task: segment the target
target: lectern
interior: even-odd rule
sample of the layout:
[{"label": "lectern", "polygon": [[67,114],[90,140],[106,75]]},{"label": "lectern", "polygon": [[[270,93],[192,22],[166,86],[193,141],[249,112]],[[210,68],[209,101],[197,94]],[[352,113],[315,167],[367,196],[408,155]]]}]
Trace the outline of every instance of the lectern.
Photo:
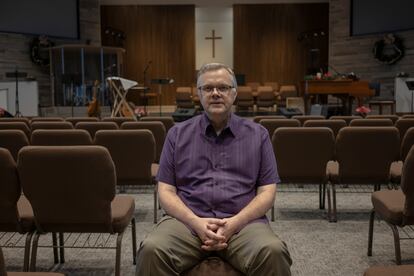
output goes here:
[{"label": "lectern", "polygon": [[13,72],[6,72],[6,78],[11,78],[15,79],[16,87],[16,93],[15,98],[16,96],[15,103],[15,117],[21,117],[22,115],[20,112],[19,107],[19,103],[18,84],[18,79],[21,78],[25,78],[27,77],[27,73],[25,72],[19,72],[17,69]]},{"label": "lectern", "polygon": [[172,84],[174,81],[174,79],[168,78],[160,78],[156,79],[152,79],[151,82],[153,84],[158,84],[158,88],[159,102],[159,115],[162,116],[162,85]]}]

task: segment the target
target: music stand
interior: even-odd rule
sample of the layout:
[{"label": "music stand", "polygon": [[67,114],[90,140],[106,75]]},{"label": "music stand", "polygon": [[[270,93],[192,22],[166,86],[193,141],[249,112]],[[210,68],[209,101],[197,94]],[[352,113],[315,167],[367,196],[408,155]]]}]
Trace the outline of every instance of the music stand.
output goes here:
[{"label": "music stand", "polygon": [[174,82],[174,79],[166,78],[161,78],[157,79],[152,79],[151,82],[153,84],[158,84],[159,103],[159,115],[162,116],[162,101],[161,103],[162,95],[162,85],[171,84]]},{"label": "music stand", "polygon": [[410,90],[411,94],[411,113],[414,113],[414,81],[408,81],[404,82],[406,83],[408,90]]},{"label": "music stand", "polygon": [[70,85],[71,95],[71,114],[72,118],[74,115],[74,107],[75,97],[74,90],[74,86],[78,86],[82,84],[82,79],[80,74],[62,74],[62,84],[66,85]]},{"label": "music stand", "polygon": [[19,72],[17,69],[13,72],[6,72],[5,76],[7,77],[5,78],[14,78],[15,80],[16,85],[15,100],[15,117],[22,117],[22,115],[19,109],[19,103],[18,84],[18,79],[21,78],[25,78],[27,77],[27,73],[25,72]]}]

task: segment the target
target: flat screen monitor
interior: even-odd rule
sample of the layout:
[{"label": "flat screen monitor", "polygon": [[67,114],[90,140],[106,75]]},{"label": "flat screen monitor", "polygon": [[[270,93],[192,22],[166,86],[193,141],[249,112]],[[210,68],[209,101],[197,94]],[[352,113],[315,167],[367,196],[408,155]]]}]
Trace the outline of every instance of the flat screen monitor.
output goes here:
[{"label": "flat screen monitor", "polygon": [[414,18],[413,14],[414,8],[414,1],[412,0],[351,0],[351,7],[350,30],[351,35],[361,35],[379,33],[384,33],[414,29]]},{"label": "flat screen monitor", "polygon": [[79,5],[78,0],[0,0],[0,32],[17,33],[39,35],[44,35],[54,37],[73,39],[79,39]]}]

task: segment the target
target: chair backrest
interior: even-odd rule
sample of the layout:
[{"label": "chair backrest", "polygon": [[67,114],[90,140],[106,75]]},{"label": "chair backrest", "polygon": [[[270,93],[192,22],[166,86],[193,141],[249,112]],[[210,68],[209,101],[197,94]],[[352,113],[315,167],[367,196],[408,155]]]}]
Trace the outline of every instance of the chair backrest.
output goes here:
[{"label": "chair backrest", "polygon": [[176,90],[177,93],[183,92],[192,94],[190,93],[192,93],[192,88],[190,87],[177,87]]},{"label": "chair backrest", "polygon": [[166,131],[165,126],[161,123],[163,122],[151,121],[143,122],[145,121],[141,122],[126,122],[121,125],[121,129],[147,129],[151,131],[154,137],[156,146],[156,155],[155,162],[157,163],[159,162],[162,150],[166,136]]},{"label": "chair backrest", "polygon": [[405,195],[405,207],[403,213],[403,225],[410,225],[414,224],[414,166],[414,146],[412,146],[408,153],[403,166],[401,178],[401,188]]},{"label": "chair backrest", "polygon": [[319,183],[327,181],[326,170],[326,166],[328,161],[333,159],[334,155],[335,142],[332,130],[324,127],[307,128],[291,127],[281,127],[275,131],[272,138],[272,142],[278,168],[278,172],[282,182],[309,183]]},{"label": "chair backrest", "polygon": [[272,106],[276,103],[276,99],[273,90],[273,88],[269,86],[259,86],[257,89],[258,93],[257,100],[257,105],[260,106]]},{"label": "chair backrest", "polygon": [[260,82],[247,82],[246,85],[247,86],[251,87],[252,91],[257,91],[258,87],[261,85]]},{"label": "chair backrest", "polygon": [[108,149],[115,164],[116,169],[117,183],[119,185],[148,185],[152,184],[151,167],[152,163],[154,163],[156,155],[155,142],[154,136],[150,130],[144,129],[146,130],[101,130],[96,133],[95,138],[95,144],[103,146]]},{"label": "chair backrest", "polygon": [[32,117],[30,121],[31,123],[40,121],[47,122],[55,122],[64,121],[64,118],[60,117]]},{"label": "chair backrest", "polygon": [[263,119],[287,119],[287,117],[282,115],[265,115],[263,116],[256,116],[253,118],[253,122],[258,123]]},{"label": "chair backrest", "polygon": [[394,125],[395,123],[400,117],[397,115],[368,115],[364,118],[369,119],[390,119],[393,123]]},{"label": "chair backrest", "polygon": [[327,127],[331,129],[333,131],[334,137],[336,137],[340,129],[347,126],[347,123],[343,120],[331,120],[325,119],[327,120],[308,120],[304,122],[303,126],[306,127]]},{"label": "chair backrest", "polygon": [[249,86],[239,86],[238,85],[237,90],[238,95],[240,92],[248,92],[252,93],[252,88]]},{"label": "chair backrest", "polygon": [[0,231],[3,232],[16,231],[18,228],[18,217],[17,202],[21,194],[21,189],[18,178],[16,163],[8,150],[0,147]]},{"label": "chair backrest", "polygon": [[338,116],[332,116],[328,119],[334,120],[341,119],[346,121],[347,125],[349,125],[352,120],[355,119],[362,119],[362,117],[357,115],[340,115],[342,116],[336,115]]},{"label": "chair backrest", "polygon": [[159,121],[163,123],[166,129],[166,132],[168,132],[170,128],[172,128],[173,127],[175,123],[173,118],[168,116],[147,116],[141,118],[140,121]]},{"label": "chair backrest", "polygon": [[350,122],[349,126],[358,127],[367,127],[386,126],[392,126],[394,125],[391,119],[355,119]]},{"label": "chair backrest", "polygon": [[405,114],[407,115],[403,115],[402,118],[406,119],[407,118],[414,118],[414,114]]},{"label": "chair backrest", "polygon": [[336,138],[336,159],[339,164],[339,178],[341,183],[356,184],[375,184],[388,183],[389,179],[389,172],[391,163],[399,159],[399,149],[400,141],[398,129],[394,127],[353,127],[349,126],[341,129]]},{"label": "chair backrest", "polygon": [[295,85],[282,85],[281,87],[280,85],[279,93],[283,100],[284,99],[288,97],[296,97],[298,96],[297,89]]},{"label": "chair backrest", "polygon": [[264,86],[268,86],[272,87],[273,91],[274,92],[278,92],[280,88],[279,83],[277,82],[264,82],[264,84],[263,82]]},{"label": "chair backrest", "polygon": [[290,118],[299,120],[301,126],[308,120],[324,120],[325,118],[324,116],[320,115],[295,115]]},{"label": "chair backrest", "polygon": [[13,118],[5,117],[0,117],[0,123],[3,122],[22,122],[26,124],[27,124],[28,128],[30,125],[30,120],[28,118],[22,117],[11,117]]},{"label": "chair backrest", "polygon": [[32,206],[35,216],[36,228],[41,232],[78,232],[82,231],[97,232],[112,232],[111,203],[115,195],[116,174],[114,164],[107,149],[99,146],[29,146],[20,151],[17,168],[23,191]]},{"label": "chair backrest", "polygon": [[33,131],[37,129],[72,129],[74,128],[72,124],[72,123],[64,121],[36,121],[31,123],[31,131]]},{"label": "chair backrest", "polygon": [[4,130],[0,130],[0,147],[8,150],[16,162],[17,161],[18,151],[25,146],[29,145],[29,141],[27,137],[23,132],[23,131],[15,129],[6,129]]},{"label": "chair backrest", "polygon": [[414,118],[401,118],[395,122],[395,125],[398,129],[399,130],[401,139],[403,139],[404,136],[406,132],[409,128],[414,127]]},{"label": "chair backrest", "polygon": [[300,123],[298,120],[294,119],[288,119],[284,118],[286,119],[263,119],[259,121],[260,124],[268,130],[270,139],[273,135],[275,130],[281,127],[300,127]]},{"label": "chair backrest", "polygon": [[80,129],[85,130],[89,133],[92,139],[94,139],[96,132],[100,130],[115,130],[119,129],[117,123],[113,122],[78,122],[75,126],[76,129]]},{"label": "chair backrest", "polygon": [[96,117],[70,117],[66,118],[66,121],[71,122],[74,127],[78,122],[97,122],[100,120]]},{"label": "chair backrest", "polygon": [[31,145],[44,146],[65,146],[88,145],[92,145],[93,143],[92,139],[90,135],[86,130],[76,129],[39,129],[32,132],[31,141]]},{"label": "chair backrest", "polygon": [[409,151],[414,143],[414,127],[410,127],[405,133],[404,137],[399,136],[402,138],[401,147],[401,160],[405,160]]},{"label": "chair backrest", "polygon": [[25,123],[23,122],[0,122],[0,130],[5,130],[10,129],[19,130],[23,131],[27,138],[28,139],[30,139],[31,133],[30,127]]},{"label": "chair backrest", "polygon": [[129,117],[105,117],[100,121],[107,122],[114,122],[120,127],[123,122],[136,121],[133,118]]}]

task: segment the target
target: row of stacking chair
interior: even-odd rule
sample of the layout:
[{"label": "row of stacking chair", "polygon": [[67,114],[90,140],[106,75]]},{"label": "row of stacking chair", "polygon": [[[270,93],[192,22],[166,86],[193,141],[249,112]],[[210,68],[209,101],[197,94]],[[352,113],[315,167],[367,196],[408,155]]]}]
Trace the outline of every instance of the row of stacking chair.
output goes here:
[{"label": "row of stacking chair", "polygon": [[[55,262],[57,262],[57,248],[60,248],[60,260],[64,263],[64,243],[63,233],[102,233],[117,234],[115,270],[115,276],[121,276],[120,267],[121,245],[123,234],[131,222],[133,261],[135,265],[136,249],[136,236],[134,212],[135,206],[133,197],[115,195],[116,173],[114,163],[108,150],[101,146],[26,146],[19,152],[17,164],[8,150],[0,147],[0,231],[27,233],[24,260],[24,271],[28,270],[31,239],[32,241],[29,271],[36,271],[36,265],[38,242],[40,236],[47,233],[53,233],[53,243]],[[56,233],[59,233],[59,246],[56,240]]]},{"label": "row of stacking chair", "polygon": [[[154,185],[158,168],[157,162],[159,158],[165,138],[165,130],[162,122],[126,122],[121,125],[121,130],[97,130],[93,140],[86,130],[77,129],[59,130],[36,130],[32,133],[31,144],[21,130],[0,130],[0,147],[8,148],[15,160],[17,160],[19,151],[26,146],[30,145],[45,146],[63,146],[100,145],[106,147],[110,153],[116,169],[117,185],[121,186],[144,185]],[[156,187],[154,186],[154,222],[157,222],[157,207]]]}]

